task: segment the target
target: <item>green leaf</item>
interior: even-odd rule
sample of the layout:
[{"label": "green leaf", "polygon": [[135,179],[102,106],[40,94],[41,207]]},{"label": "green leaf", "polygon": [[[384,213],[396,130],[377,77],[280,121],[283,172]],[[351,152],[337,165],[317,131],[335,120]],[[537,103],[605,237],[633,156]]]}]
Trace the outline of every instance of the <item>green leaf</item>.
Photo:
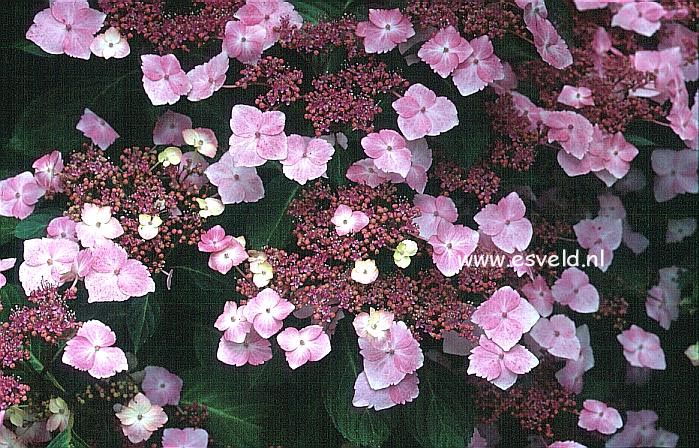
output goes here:
[{"label": "green leaf", "polygon": [[338,339],[333,350],[333,357],[332,368],[326,378],[323,391],[323,399],[325,407],[332,420],[334,425],[344,438],[353,443],[363,447],[381,447],[386,441],[390,434],[390,429],[387,421],[381,413],[364,408],[357,408],[353,406],[354,384],[361,369],[358,358],[358,348],[354,338],[350,336],[348,331],[342,332],[338,331],[333,339]]},{"label": "green leaf", "polygon": [[634,134],[630,135],[626,135],[624,136],[627,141],[632,144],[636,146],[658,146],[658,144],[644,137],[637,135],[632,135]]},{"label": "green leaf", "polygon": [[257,448],[263,446],[264,410],[260,402],[259,397],[255,398],[237,388],[235,382],[231,380],[233,369],[214,371],[210,368],[204,367],[186,373],[183,377],[185,388],[182,401],[185,405],[195,402],[206,405],[209,417],[207,429],[211,437],[223,446],[230,445],[239,448]]},{"label": "green leaf", "polygon": [[307,21],[314,23],[316,23],[320,20],[329,19],[340,16],[349,9],[354,2],[354,0],[292,0],[291,2],[302,17]]},{"label": "green leaf", "polygon": [[6,244],[12,240],[15,236],[15,229],[18,221],[16,219],[7,217],[0,217],[0,245]]},{"label": "green leaf", "polygon": [[58,215],[58,211],[52,211],[47,211],[34,213],[25,219],[18,222],[16,225],[14,232],[15,237],[24,240],[44,237],[46,234],[46,229],[50,221]]},{"label": "green leaf", "polygon": [[27,40],[23,40],[14,44],[11,48],[18,50],[25,53],[37,56],[48,58],[54,56],[44,51],[38,46],[32,42]]},{"label": "green leaf", "polygon": [[81,143],[85,141],[82,135],[75,127],[87,107],[109,122],[114,122],[128,108],[122,107],[129,92],[125,85],[129,73],[116,79],[103,80],[99,83],[67,89],[63,84],[58,88],[43,93],[27,104],[22,115],[16,120],[16,124],[8,144],[9,149],[31,157],[45,152],[49,149],[57,149],[65,153],[79,148]]},{"label": "green leaf", "polygon": [[291,219],[286,212],[287,208],[296,195],[300,187],[298,183],[289,180],[282,176],[278,176],[266,185],[265,197],[258,204],[258,209],[266,211],[254,219],[249,220],[245,236],[251,247],[259,249],[265,246],[270,246],[280,248],[284,247],[292,227]]},{"label": "green leaf", "polygon": [[19,288],[19,287],[13,284],[7,284],[0,289],[0,298],[2,305],[2,311],[0,314],[0,322],[6,322],[15,305],[23,306],[29,303],[24,295]]},{"label": "green leaf", "polygon": [[137,353],[145,341],[152,336],[156,328],[160,310],[158,304],[154,302],[152,295],[149,294],[143,297],[135,298],[130,299],[128,313],[128,330],[134,348],[134,352]]},{"label": "green leaf", "polygon": [[425,368],[418,372],[420,379],[420,394],[414,403],[407,405],[405,410],[408,417],[408,427],[419,444],[425,448],[462,448],[468,444],[473,431],[473,418],[471,397],[467,392],[462,377],[450,378],[448,373],[442,372],[434,372]]},{"label": "green leaf", "polygon": [[74,415],[71,415],[68,426],[65,430],[60,433],[48,444],[46,448],[89,448],[89,446],[77,435],[73,429],[74,419],[73,421]]}]

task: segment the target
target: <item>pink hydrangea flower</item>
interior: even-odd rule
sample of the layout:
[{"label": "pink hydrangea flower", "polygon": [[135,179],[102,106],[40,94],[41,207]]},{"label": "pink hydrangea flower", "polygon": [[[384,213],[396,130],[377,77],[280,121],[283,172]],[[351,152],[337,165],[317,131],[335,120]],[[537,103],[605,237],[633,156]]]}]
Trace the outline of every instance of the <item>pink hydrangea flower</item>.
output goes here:
[{"label": "pink hydrangea flower", "polygon": [[116,336],[110,328],[98,320],[91,320],[84,323],[73,338],[67,341],[62,358],[62,362],[81,371],[86,371],[92,376],[99,379],[113,377],[116,373],[128,370],[127,360],[123,351],[117,347],[112,347],[116,342]]},{"label": "pink hydrangea flower", "polygon": [[248,254],[244,246],[240,240],[235,238],[225,239],[229,243],[223,249],[214,252],[209,256],[208,266],[212,269],[224,275],[228,273],[234,266],[238,266],[243,262],[248,259]]},{"label": "pink hydrangea flower", "polygon": [[651,97],[660,102],[680,94],[679,87],[684,85],[683,74],[681,68],[683,61],[682,53],[680,47],[674,47],[663,50],[655,51],[644,50],[636,52],[632,57],[634,68],[640,72],[649,73],[653,73],[653,80],[647,83],[646,85],[632,91],[631,94],[635,96],[646,97]]},{"label": "pink hydrangea flower", "polygon": [[50,54],[66,54],[72,57],[88,60],[91,54],[90,45],[94,36],[103,26],[106,15],[99,11],[90,8],[87,0],[76,0],[74,1],[56,1],[50,2],[50,7],[39,12],[34,18],[32,25],[26,33],[26,38],[38,45],[42,50]]},{"label": "pink hydrangea flower", "polygon": [[367,185],[374,188],[382,183],[389,181],[390,176],[376,167],[372,158],[366,158],[353,163],[347,170],[346,177],[350,180],[357,183]]},{"label": "pink hydrangea flower", "polygon": [[107,206],[100,206],[86,202],[82,207],[81,216],[82,221],[76,224],[76,233],[82,245],[89,248],[94,247],[104,241],[111,240],[120,236],[124,233],[122,226],[116,218],[111,215],[111,207]]},{"label": "pink hydrangea flower", "polygon": [[554,141],[559,143],[565,152],[580,160],[587,152],[593,140],[594,129],[591,123],[584,117],[574,112],[566,111],[559,111],[553,112],[541,111],[541,117],[544,125],[549,128],[547,136],[549,143]]},{"label": "pink hydrangea flower", "polygon": [[571,319],[564,315],[553,315],[550,319],[540,318],[531,330],[530,335],[540,346],[556,357],[574,360],[579,358],[581,350],[581,344],[576,335],[576,329],[575,324]]},{"label": "pink hydrangea flower", "polygon": [[107,59],[113,58],[120,59],[130,55],[130,47],[127,39],[120,34],[118,29],[111,27],[105,33],[95,36],[90,45],[90,49],[94,55]]},{"label": "pink hydrangea flower", "polygon": [[[658,432],[657,427],[657,423],[658,417],[657,413],[651,410],[642,410],[638,411],[626,411],[627,419],[622,432],[616,434],[605,443],[608,448],[621,448],[645,446],[654,446]],[[676,446],[671,444],[665,446]]]},{"label": "pink hydrangea flower", "polygon": [[343,236],[351,233],[355,233],[360,231],[369,224],[369,218],[363,211],[354,211],[347,205],[342,204],[337,207],[331,220],[332,223],[336,226],[335,229],[338,236]]},{"label": "pink hydrangea flower", "polygon": [[147,397],[142,393],[138,393],[126,406],[122,406],[120,411],[115,414],[120,421],[123,434],[128,438],[131,443],[138,443],[143,442],[149,439],[153,433],[163,426],[168,420],[167,415],[160,406],[151,403]]},{"label": "pink hydrangea flower", "polygon": [[660,29],[661,25],[660,21],[665,16],[666,12],[662,6],[654,1],[644,1],[636,3],[626,3],[620,8],[612,18],[611,25],[620,27],[627,30],[632,31],[647,37],[651,36]]},{"label": "pink hydrangea flower", "polygon": [[243,343],[247,335],[252,328],[252,324],[244,316],[245,304],[239,307],[235,301],[227,301],[224,306],[224,311],[217,319],[214,325],[217,330],[224,332],[223,337],[227,341],[239,343]]},{"label": "pink hydrangea flower", "polygon": [[623,422],[619,413],[616,409],[608,406],[604,403],[597,400],[588,399],[583,402],[583,409],[581,410],[578,422],[578,426],[589,431],[597,431],[603,434],[609,435],[614,433],[623,426]]},{"label": "pink hydrangea flower", "polygon": [[330,353],[331,349],[329,336],[324,332],[322,327],[318,325],[311,325],[299,330],[290,326],[277,335],[277,341],[280,347],[284,350],[287,361],[291,369],[295,369],[310,361],[318,361]]},{"label": "pink hydrangea flower", "polygon": [[53,151],[50,153],[46,154],[35,161],[32,166],[35,171],[34,177],[37,183],[40,187],[48,192],[63,192],[63,186],[59,174],[63,171],[64,165],[61,153],[58,151]]},{"label": "pink hydrangea flower", "polygon": [[200,428],[186,428],[182,429],[174,428],[168,428],[163,431],[162,446],[164,448],[205,448],[209,446],[209,440],[207,431]]},{"label": "pink hydrangea flower", "polygon": [[392,103],[392,107],[398,114],[398,124],[399,128],[407,140],[415,140],[427,136],[436,136],[449,130],[458,125],[459,121],[455,105],[445,97],[437,97],[433,91],[418,82],[410,86],[403,97],[398,99]]},{"label": "pink hydrangea flower", "polygon": [[663,50],[675,47],[679,47],[683,56],[683,62],[681,67],[685,81],[697,81],[699,78],[699,59],[696,58],[697,52],[699,33],[693,31],[681,24],[677,23],[665,23],[661,32],[660,40],[658,44],[658,49]]},{"label": "pink hydrangea flower", "polygon": [[592,91],[586,87],[576,87],[568,85],[565,85],[562,89],[557,99],[558,102],[578,109],[582,108],[586,106],[591,106],[595,104],[592,95]]},{"label": "pink hydrangea flower", "polygon": [[222,201],[225,204],[231,204],[243,202],[255,202],[264,197],[264,188],[262,180],[257,173],[256,168],[246,167],[236,167],[234,161],[234,157],[230,152],[226,152],[217,163],[210,165],[205,171],[206,176],[212,184],[218,187],[218,191]]},{"label": "pink hydrangea flower", "polygon": [[233,239],[233,237],[226,235],[225,230],[220,225],[216,225],[202,234],[198,246],[199,251],[208,253],[212,253],[220,251],[228,247]]},{"label": "pink hydrangea flower", "polygon": [[601,216],[591,219],[586,219],[579,222],[573,226],[578,242],[581,247],[588,250],[588,257],[595,256],[595,266],[604,272],[608,269],[612,262],[614,252],[621,244],[623,232],[622,220]]},{"label": "pink hydrangea flower", "polygon": [[523,334],[529,331],[540,318],[537,311],[511,287],[506,286],[499,289],[486,301],[481,304],[472,315],[472,322],[482,327],[487,337],[505,350],[510,350],[521,338]]},{"label": "pink hydrangea flower", "polygon": [[590,146],[590,153],[598,158],[604,169],[613,176],[614,179],[621,179],[627,174],[630,168],[630,162],[633,161],[638,154],[638,149],[633,145],[627,142],[621,132],[611,135],[606,135],[600,140],[594,140]]},{"label": "pink hydrangea flower", "polygon": [[255,331],[252,330],[246,336],[244,342],[240,343],[229,341],[222,337],[220,340],[217,352],[217,359],[225,364],[232,365],[239,367],[247,364],[254,365],[260,365],[272,358],[271,344],[268,340],[263,338]]},{"label": "pink hydrangea flower", "polygon": [[393,49],[400,43],[407,42],[409,38],[413,37],[415,33],[413,26],[408,17],[403,15],[398,8],[389,10],[379,9],[369,9],[369,20],[357,23],[356,35],[364,38],[364,48],[367,53],[385,53]]},{"label": "pink hydrangea flower", "polygon": [[433,247],[433,261],[435,265],[443,275],[450,277],[458,273],[463,267],[467,259],[474,251],[478,243],[479,235],[476,231],[468,227],[461,225],[454,225],[446,221],[442,221],[437,228],[437,233],[429,238],[428,243]]},{"label": "pink hydrangea flower", "polygon": [[572,309],[580,313],[593,313],[597,311],[599,307],[599,294],[595,287],[589,283],[589,277],[582,271],[574,266],[565,270],[554,284],[551,290],[554,299],[563,305],[567,305]]},{"label": "pink hydrangea flower", "polygon": [[266,32],[263,49],[269,48],[277,41],[279,33],[277,30],[280,27],[282,18],[286,19],[289,25],[300,29],[303,23],[302,17],[294,8],[293,4],[289,2],[278,0],[247,0],[243,6],[236,11],[234,17],[238,19],[247,25],[259,25],[263,27]]},{"label": "pink hydrangea flower", "polygon": [[417,194],[414,198],[414,205],[420,210],[421,215],[412,220],[418,227],[420,232],[419,237],[427,240],[436,234],[439,226],[442,222],[453,223],[458,219],[458,211],[453,201],[449,197],[443,196],[434,197],[426,194]]},{"label": "pink hydrangea flower", "polygon": [[681,218],[679,219],[669,219],[665,239],[666,243],[677,243],[682,241],[687,238],[691,237],[697,230],[697,218]]},{"label": "pink hydrangea flower", "polygon": [[292,134],[287,137],[288,149],[287,159],[281,160],[283,167],[283,172],[287,178],[294,180],[304,186],[308,180],[317,179],[325,174],[327,170],[327,164],[331,159],[335,151],[334,147],[324,139],[304,137],[296,134]]},{"label": "pink hydrangea flower", "polygon": [[186,74],[192,86],[187,98],[191,101],[200,101],[209,98],[217,91],[221,89],[226,79],[226,74],[229,68],[229,58],[226,52],[222,52],[205,63],[197,66]]},{"label": "pink hydrangea flower", "polygon": [[260,25],[248,25],[242,21],[228,21],[225,27],[225,34],[223,42],[223,48],[229,57],[235,58],[244,64],[252,64],[257,62],[262,55],[267,33],[264,27]]},{"label": "pink hydrangea flower", "polygon": [[377,342],[372,339],[359,338],[360,353],[363,357],[364,372],[371,388],[375,390],[398,384],[408,375],[413,373],[423,365],[424,357],[419,345],[404,322],[393,322],[387,336],[384,340]]},{"label": "pink hydrangea flower", "polygon": [[392,183],[405,183],[411,188],[419,194],[423,193],[427,183],[427,172],[432,164],[432,151],[429,147],[427,141],[423,138],[407,142],[407,146],[412,154],[411,167],[407,176],[403,177],[395,173],[388,174]]},{"label": "pink hydrangea flower", "polygon": [[554,299],[552,293],[544,277],[537,275],[533,281],[527,283],[521,288],[522,292],[531,304],[542,317],[547,317],[552,314]]},{"label": "pink hydrangea flower", "polygon": [[192,121],[190,117],[168,109],[164,114],[159,117],[153,131],[153,140],[155,145],[170,145],[181,146],[185,144],[182,132],[186,129],[192,129]]},{"label": "pink hydrangea flower", "polygon": [[87,303],[100,302],[125,301],[132,297],[140,297],[155,291],[155,284],[148,270],[139,260],[129,259],[125,250],[111,241],[106,241],[92,250],[93,256],[92,269],[85,278],[85,285],[89,294]]},{"label": "pink hydrangea flower", "polygon": [[653,151],[651,155],[652,167],[656,175],[654,186],[654,195],[657,202],[664,202],[669,200],[680,194],[687,193],[697,193],[699,190],[699,182],[697,172],[698,163],[697,152],[692,150],[683,150],[679,151],[658,149]]},{"label": "pink hydrangea flower", "polygon": [[560,36],[553,24],[548,20],[537,20],[527,27],[532,33],[537,51],[544,61],[555,68],[559,69],[563,69],[573,64],[573,57],[566,43]]},{"label": "pink hydrangea flower", "polygon": [[36,204],[40,198],[44,195],[45,191],[38,183],[34,176],[29,172],[24,172],[11,178],[0,181],[0,216],[13,217],[23,220],[33,213]]},{"label": "pink hydrangea flower", "polygon": [[86,137],[91,139],[94,144],[105,150],[120,136],[106,121],[98,116],[87,107],[76,127],[76,129],[82,132]]},{"label": "pink hydrangea flower", "polygon": [[456,69],[458,65],[464,62],[473,51],[467,40],[463,38],[453,26],[449,26],[440,30],[429,40],[422,46],[418,52],[418,56],[421,60],[430,65],[431,68],[443,78],[447,77]]},{"label": "pink hydrangea flower", "polygon": [[8,258],[4,259],[0,259],[0,288],[6,285],[7,281],[5,275],[1,272],[7,271],[11,269],[15,266],[16,262],[16,258]]},{"label": "pink hydrangea flower", "polygon": [[411,151],[407,148],[405,139],[396,131],[384,129],[378,132],[372,133],[362,138],[361,145],[368,156],[373,159],[375,166],[386,173],[397,173],[403,177],[408,175],[411,165],[412,155]]},{"label": "pink hydrangea flower", "polygon": [[473,217],[474,221],[479,224],[479,231],[491,237],[493,243],[500,249],[508,253],[512,253],[516,250],[523,251],[529,246],[533,233],[533,229],[529,220],[524,217],[526,210],[524,203],[516,192],[512,192],[499,201],[497,205],[493,204],[488,204]]},{"label": "pink hydrangea flower", "polygon": [[485,336],[481,335],[479,341],[479,345],[472,349],[469,358],[468,374],[483,378],[503,390],[510,388],[516,381],[518,375],[526,374],[539,364],[539,360],[523,346],[518,344],[505,351]]},{"label": "pink hydrangea flower", "polygon": [[177,406],[180,400],[180,396],[183,386],[183,382],[181,378],[162,367],[154,366],[147,366],[144,370],[144,375],[141,387],[143,392],[152,404],[161,406],[170,405]]},{"label": "pink hydrangea flower", "polygon": [[218,141],[213,130],[206,128],[196,128],[194,129],[186,129],[182,131],[182,135],[185,142],[187,144],[194,147],[197,153],[201,154],[207,157],[215,157],[218,146]]},{"label": "pink hydrangea flower", "polygon": [[646,314],[652,319],[658,322],[662,328],[669,330],[671,323],[679,318],[679,307],[680,297],[679,290],[675,288],[669,288],[658,285],[651,288],[648,292],[645,303]]},{"label": "pink hydrangea flower", "polygon": [[270,288],[266,288],[260,292],[251,300],[247,304],[244,311],[244,315],[248,322],[251,322],[256,332],[263,338],[269,338],[278,332],[283,327],[283,321],[294,309],[294,305],[279,296],[277,292]]},{"label": "pink hydrangea flower", "polygon": [[285,116],[283,112],[275,111],[262,112],[258,108],[245,105],[235,105],[232,110],[230,125],[233,132],[229,140],[230,151],[233,155],[236,166],[254,167],[264,164],[266,160],[285,160],[288,154],[287,137],[284,132],[285,122]]},{"label": "pink hydrangea flower", "polygon": [[610,1],[581,0],[573,0],[576,7],[579,11],[583,11],[606,8],[610,2]]},{"label": "pink hydrangea flower", "polygon": [[391,311],[377,310],[371,307],[369,313],[363,312],[357,315],[353,321],[353,326],[358,337],[365,338],[378,342],[383,341],[388,334],[394,322],[394,315]]},{"label": "pink hydrangea flower", "polygon": [[472,39],[469,43],[473,51],[453,72],[453,81],[462,96],[467,96],[482,90],[489,84],[505,77],[504,67],[501,61],[494,53],[494,49],[492,43],[487,35]]},{"label": "pink hydrangea flower", "polygon": [[46,284],[57,287],[63,283],[60,279],[60,274],[71,271],[71,266],[79,251],[78,244],[67,239],[59,239],[42,238],[24,241],[24,260],[19,269],[19,279],[26,293],[28,294]]},{"label": "pink hydrangea flower", "polygon": [[583,386],[583,374],[594,367],[595,361],[592,349],[590,343],[590,335],[588,325],[582,325],[576,329],[576,334],[581,346],[580,356],[576,359],[572,360],[567,360],[565,365],[561,370],[557,371],[555,375],[558,381],[565,389],[578,394],[582,392]]},{"label": "pink hydrangea flower", "polygon": [[622,344],[624,356],[630,364],[635,367],[642,367],[660,370],[666,370],[666,365],[665,356],[658,336],[652,333],[646,331],[633,324],[630,328],[617,335],[617,340]]},{"label": "pink hydrangea flower", "polygon": [[527,97],[517,92],[511,92],[513,104],[515,110],[519,116],[526,116],[530,123],[528,130],[530,131],[537,131],[542,120],[539,113],[543,110],[537,106]]},{"label": "pink hydrangea flower", "polygon": [[142,81],[146,92],[153,105],[175,104],[183,95],[187,95],[192,88],[192,84],[186,74],[182,69],[176,56],[172,54],[162,56],[154,55],[141,55],[143,76]]},{"label": "pink hydrangea flower", "polygon": [[402,405],[406,403],[411,402],[419,396],[418,379],[417,374],[410,374],[405,376],[398,384],[389,386],[378,390],[372,389],[364,372],[361,372],[358,376],[353,387],[355,392],[352,403],[356,407],[366,407],[377,411],[390,408],[396,405]]}]

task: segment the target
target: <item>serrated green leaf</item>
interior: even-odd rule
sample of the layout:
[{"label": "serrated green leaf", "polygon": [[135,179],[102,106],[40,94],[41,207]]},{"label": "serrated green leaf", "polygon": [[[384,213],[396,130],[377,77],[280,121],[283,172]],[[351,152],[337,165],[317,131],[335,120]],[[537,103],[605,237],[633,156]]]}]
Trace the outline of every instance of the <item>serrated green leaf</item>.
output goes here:
[{"label": "serrated green leaf", "polygon": [[5,217],[0,217],[0,245],[5,244],[12,240],[15,236],[15,230],[18,220],[13,218]]},{"label": "serrated green leaf", "polygon": [[152,336],[156,328],[159,315],[160,308],[154,301],[152,295],[149,294],[143,297],[135,298],[130,299],[129,304],[128,317],[128,330],[134,348],[134,352],[137,353],[145,341]]},{"label": "serrated green leaf", "polygon": [[46,237],[46,229],[50,221],[58,215],[58,211],[45,211],[43,212],[34,213],[25,219],[18,222],[16,225],[14,232],[15,237],[23,240]]},{"label": "serrated green leaf", "polygon": [[265,197],[258,204],[259,209],[266,211],[250,221],[247,227],[245,236],[251,247],[259,249],[265,246],[269,246],[281,248],[285,246],[291,229],[291,220],[286,211],[300,188],[299,184],[289,180],[282,176],[278,176],[265,186]]},{"label": "serrated green leaf", "polygon": [[209,417],[207,430],[213,439],[223,446],[230,445],[239,448],[257,448],[263,446],[264,410],[260,402],[240,391],[231,380],[231,375],[226,375],[228,370],[214,371],[210,368],[204,367],[186,373],[183,377],[185,388],[182,399],[182,403],[187,404],[195,402],[206,405]]},{"label": "serrated green leaf", "polygon": [[363,447],[381,447],[389,437],[390,429],[387,421],[380,412],[374,411],[364,408],[357,408],[353,406],[354,384],[358,375],[362,369],[358,357],[358,347],[354,338],[346,332],[342,333],[338,331],[333,339],[338,339],[334,346],[333,353],[333,366],[324,384],[323,397],[324,405],[336,428],[348,441]]},{"label": "serrated green leaf", "polygon": [[292,0],[291,2],[302,17],[307,21],[314,23],[316,23],[321,20],[334,18],[340,16],[350,8],[354,2],[354,0]]},{"label": "serrated green leaf", "polygon": [[406,413],[408,417],[408,427],[419,444],[425,448],[462,448],[469,444],[474,425],[471,401],[462,379],[449,378],[444,372],[437,373],[423,368],[418,374],[420,378],[420,394],[415,402],[406,406]]}]

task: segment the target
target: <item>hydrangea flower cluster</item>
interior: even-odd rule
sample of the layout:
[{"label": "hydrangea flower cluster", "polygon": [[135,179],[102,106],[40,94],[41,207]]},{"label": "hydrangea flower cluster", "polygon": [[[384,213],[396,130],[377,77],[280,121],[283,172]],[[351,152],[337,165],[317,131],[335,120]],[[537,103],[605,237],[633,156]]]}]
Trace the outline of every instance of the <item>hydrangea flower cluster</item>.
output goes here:
[{"label": "hydrangea flower cluster", "polygon": [[[0,192],[0,446],[86,446],[163,447],[352,445],[369,446],[574,448],[696,445],[694,388],[699,342],[691,331],[697,320],[696,218],[691,201],[699,190],[698,6],[691,1],[408,0],[399,4],[268,0],[52,0],[26,18],[25,43],[10,45],[17,54],[57,56],[37,60],[37,73],[54,71],[56,60],[103,86],[89,99],[86,85],[57,98],[69,130],[41,122],[52,105],[44,91],[9,126],[8,153],[17,166],[3,170]],[[668,406],[665,393],[688,397],[683,406]]]}]

